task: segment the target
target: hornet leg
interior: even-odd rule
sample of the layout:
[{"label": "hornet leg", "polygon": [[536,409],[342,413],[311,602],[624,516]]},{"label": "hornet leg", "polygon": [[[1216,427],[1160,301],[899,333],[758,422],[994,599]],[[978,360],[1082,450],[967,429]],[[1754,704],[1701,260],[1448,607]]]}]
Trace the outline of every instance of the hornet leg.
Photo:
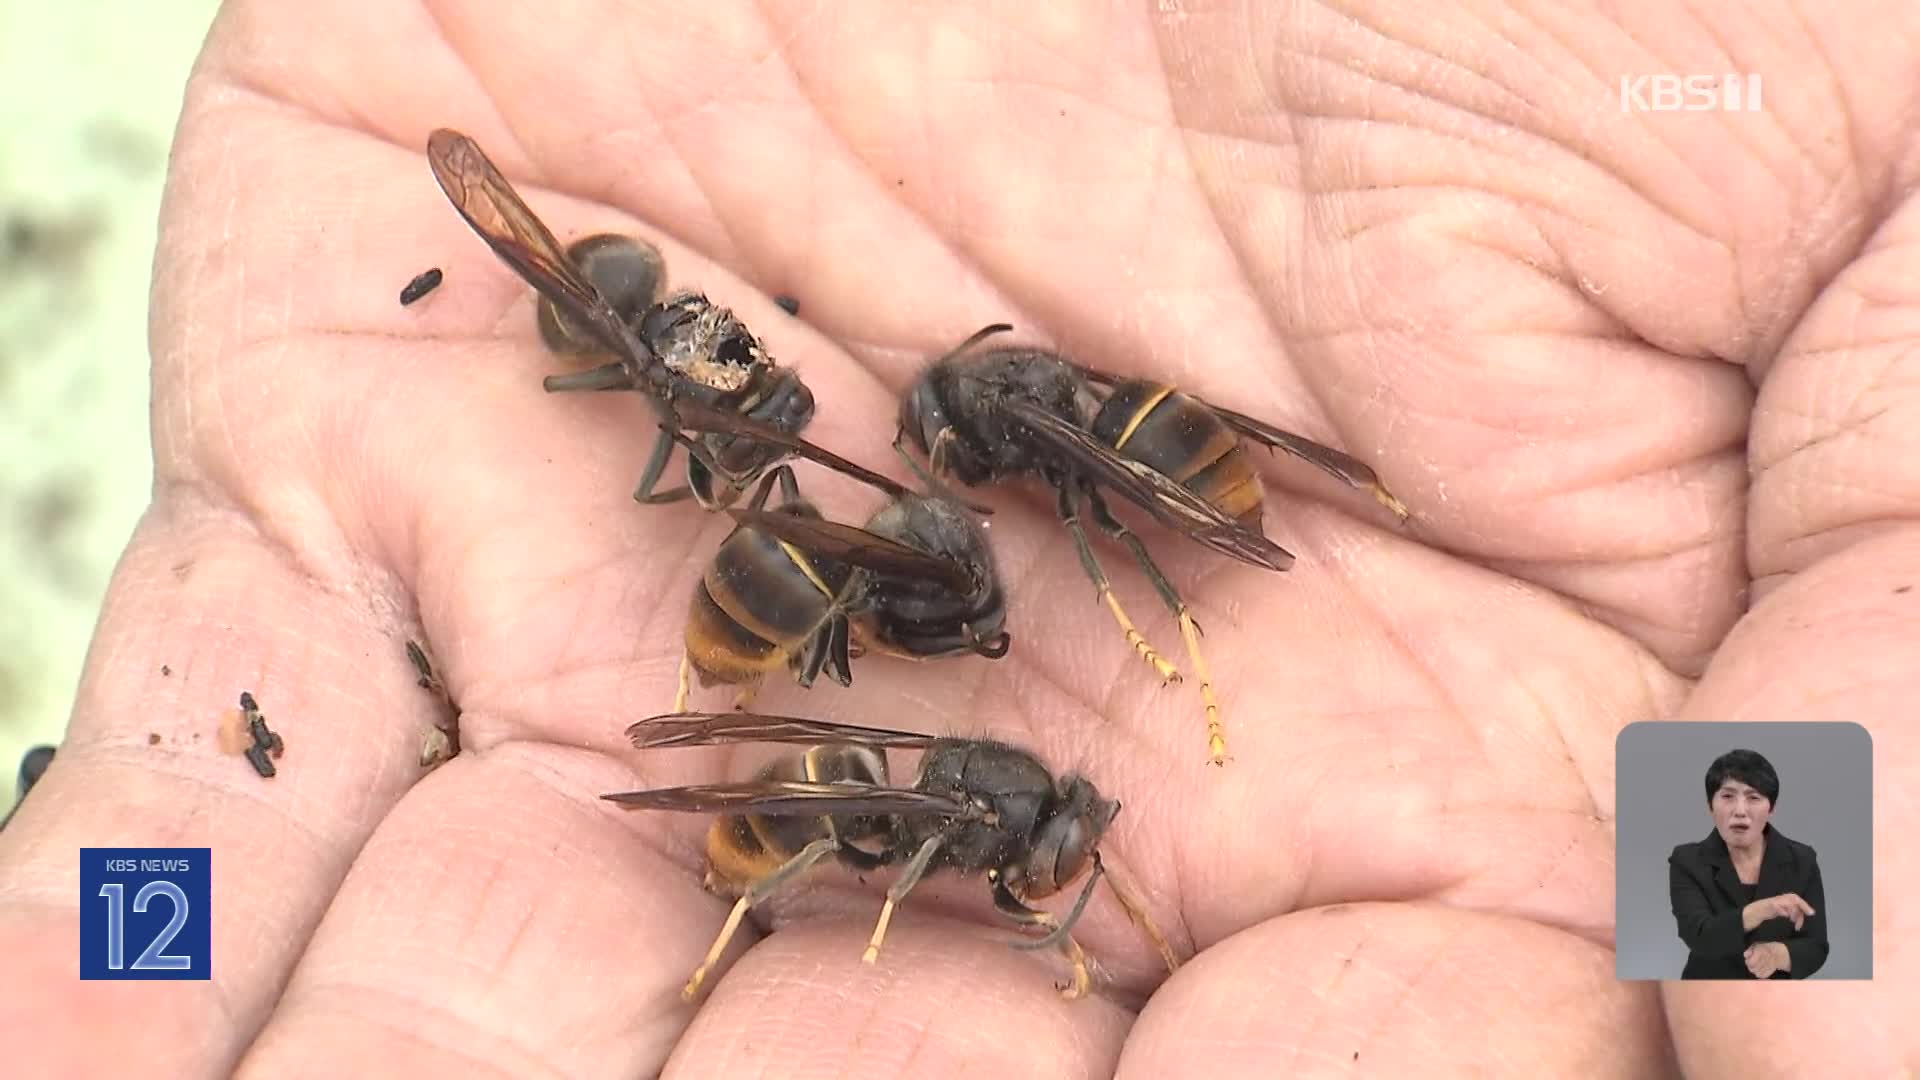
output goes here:
[{"label": "hornet leg", "polygon": [[923,843],[888,890],[882,910],[862,959],[868,965],[875,963],[894,910],[923,875],[944,838],[941,834],[936,834]]},{"label": "hornet leg", "polygon": [[[1007,887],[1003,878],[996,873],[993,878],[993,902],[997,910],[1010,919],[1025,924],[1038,926],[1050,932],[1059,929],[1059,921],[1048,912],[1026,907]],[[1066,987],[1059,987],[1063,997],[1074,1000],[1084,997],[1090,989],[1092,980],[1085,951],[1068,932],[1061,936],[1058,946],[1073,967],[1073,979]]]},{"label": "hornet leg", "polygon": [[677,713],[685,712],[690,696],[691,653],[683,652],[678,674],[678,688],[672,712]]},{"label": "hornet leg", "polygon": [[1058,490],[1058,514],[1075,541],[1083,569],[1096,586],[1099,597],[1107,606],[1129,642],[1140,656],[1156,669],[1165,684],[1181,682],[1179,672],[1152,647],[1134,625],[1112,593],[1108,579],[1097,561],[1078,516],[1072,486],[1063,483]]},{"label": "hornet leg", "polygon": [[652,450],[638,487],[632,497],[641,504],[654,505],[676,502],[691,496],[691,488],[685,485],[661,492],[654,491],[670,460],[675,441],[671,433],[662,432]]},{"label": "hornet leg", "polygon": [[1156,564],[1142,542],[1125,525],[1114,518],[1105,502],[1097,492],[1089,492],[1089,499],[1095,523],[1103,532],[1126,545],[1178,621],[1190,663],[1200,682],[1200,689],[1208,730],[1210,759],[1213,764],[1224,764],[1227,757],[1224,731],[1209,669],[1200,650],[1199,639],[1201,632],[1184,601]]},{"label": "hornet leg", "polygon": [[682,991],[683,1000],[691,1001],[698,992],[711,968],[716,964],[749,909],[766,898],[784,884],[809,869],[812,865],[838,848],[837,840],[824,838],[812,842],[770,874],[754,882],[737,901],[703,961],[691,976]]}]

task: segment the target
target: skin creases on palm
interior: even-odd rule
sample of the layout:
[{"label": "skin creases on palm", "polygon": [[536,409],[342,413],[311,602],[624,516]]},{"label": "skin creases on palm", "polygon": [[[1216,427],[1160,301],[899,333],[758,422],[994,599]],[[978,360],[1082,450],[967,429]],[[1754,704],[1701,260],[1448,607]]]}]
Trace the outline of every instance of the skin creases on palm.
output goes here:
[{"label": "skin creases on palm", "polygon": [[[1888,723],[1914,675],[1862,676],[1909,639],[1915,474],[1897,423],[1913,392],[1900,308],[1913,85],[1884,21],[1824,29],[1820,54],[1754,58],[1777,114],[1625,113],[1616,82],[1647,62],[1726,64],[1677,28],[1532,8],[1501,16],[1069,4],[978,14],[877,4],[566,13],[401,12],[233,3],[222,12],[190,90],[172,162],[153,292],[155,498],[115,578],[60,760],[1,839],[0,945],[25,973],[0,1013],[33,1024],[32,1075],[80,1075],[126,1050],[77,1026],[99,1014],[206,1033],[148,1051],[153,1075],[345,1066],[528,1073],[1147,1076],[1367,1070],[1419,1074],[1786,1075],[1811,1047],[1866,1074],[1913,1066],[1910,888],[1919,856],[1878,845],[1874,982],[1776,988],[1766,999],[1614,979],[1613,738],[1636,719],[1855,719],[1874,731],[1881,819],[1913,806],[1914,735]],[[828,872],[770,906],[779,931],[735,949],[697,1009],[677,997],[728,907],[701,889],[700,819],[614,811],[601,792],[744,777],[751,750],[631,750],[620,731],[672,702],[688,593],[728,522],[629,498],[654,430],[634,394],[546,395],[529,293],[451,213],[420,158],[425,132],[447,125],[475,136],[559,237],[632,230],[660,245],[669,277],[729,303],[817,395],[811,440],[887,470],[898,400],[923,362],[990,321],[1116,374],[1148,374],[1361,457],[1415,512],[1411,528],[1296,461],[1263,455],[1268,533],[1300,559],[1285,575],[1230,563],[1118,506],[1192,605],[1221,700],[1232,761],[1212,768],[1193,682],[1167,687],[1120,640],[1042,492],[983,492],[1011,603],[1005,660],[857,661],[851,689],[768,681],[761,711],[1013,739],[1124,803],[1103,848],[1190,960],[1172,979],[1108,897],[1089,906],[1081,938],[1113,977],[1112,994],[1062,1003],[1053,955],[1008,951],[979,883],[929,878],[895,918],[878,964],[858,963],[884,883]],[[134,1000],[71,978],[72,848],[112,843],[217,845],[214,987]],[[191,732],[239,687],[252,687],[288,746],[272,783],[194,746]],[[400,647],[417,624],[462,712],[463,754],[422,778],[416,753],[433,711]],[[1180,658],[1177,627],[1118,545],[1095,541],[1121,602],[1164,655]],[[804,469],[801,482],[836,520],[864,521],[872,493]],[[392,291],[427,264],[447,270],[435,294],[401,309]]]}]

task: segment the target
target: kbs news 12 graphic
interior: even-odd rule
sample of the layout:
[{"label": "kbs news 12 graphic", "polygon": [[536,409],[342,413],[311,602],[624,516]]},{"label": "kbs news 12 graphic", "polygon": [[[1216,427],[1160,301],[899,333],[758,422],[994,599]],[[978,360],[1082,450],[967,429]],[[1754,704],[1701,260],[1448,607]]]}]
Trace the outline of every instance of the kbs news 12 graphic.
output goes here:
[{"label": "kbs news 12 graphic", "polygon": [[210,848],[81,848],[80,853],[80,977],[84,980],[205,980],[210,978]]}]

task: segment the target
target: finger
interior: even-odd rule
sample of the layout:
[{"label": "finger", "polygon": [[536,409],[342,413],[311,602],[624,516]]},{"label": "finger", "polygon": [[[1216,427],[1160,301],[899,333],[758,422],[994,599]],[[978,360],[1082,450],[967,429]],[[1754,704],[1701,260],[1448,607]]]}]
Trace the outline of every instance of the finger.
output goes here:
[{"label": "finger", "polygon": [[[1392,1075],[1508,1074],[1655,1077],[1676,1075],[1652,987],[1616,979],[1611,949],[1530,921],[1413,904],[1365,904],[1311,910],[1265,922],[1209,948],[1170,979],[1148,1004],[1130,1036],[1118,1077],[1200,1076],[1215,1080],[1286,1073]],[[1498,1032],[1492,1039],[1462,1037],[1469,1032]]]},{"label": "finger", "polygon": [[[313,578],[225,511],[212,509],[175,487],[142,521],[110,584],[65,740],[53,765],[0,837],[0,950],[17,972],[42,973],[0,984],[0,1014],[35,1036],[8,1047],[25,1075],[95,1075],[122,1068],[134,1053],[149,1076],[206,1075],[226,1072],[270,1009],[279,986],[361,843],[392,802],[419,776],[417,742],[430,725],[429,702],[413,683],[400,642],[344,593],[317,593]],[[211,848],[211,981],[172,983],[165,994],[140,984],[74,979],[80,905],[77,848],[104,846],[181,846]],[[220,748],[220,726],[230,720],[242,689],[250,690],[285,748],[273,779],[259,776],[244,758]],[[157,1041],[139,1033],[163,1030],[181,1034]]]},{"label": "finger", "polygon": [[939,918],[914,918],[904,914],[889,929],[883,953],[871,967],[859,960],[872,925],[866,918],[807,919],[786,924],[744,954],[716,985],[670,1061],[664,1077],[754,1076],[913,1077],[919,1080],[972,1077],[1106,1078],[1112,1075],[1132,1015],[1097,993],[1076,1001],[1063,1000],[1054,987],[1068,971],[1056,953],[1017,952],[1004,946],[1005,932]]},{"label": "finger", "polygon": [[[1920,673],[1911,662],[1912,642],[1920,636],[1920,538],[1909,523],[1920,510],[1920,456],[1911,452],[1913,432],[1920,429],[1920,353],[1914,331],[1920,299],[1912,269],[1920,255],[1920,201],[1909,198],[1872,239],[1859,259],[1835,278],[1791,339],[1762,387],[1751,440],[1754,477],[1750,541],[1757,596],[1751,612],[1729,637],[1679,719],[1727,721],[1847,721],[1862,724],[1872,737],[1871,899],[1861,895],[1847,941],[1836,936],[1816,987],[1800,977],[1762,992],[1672,983],[1663,991],[1680,1056],[1692,1076],[1731,1076],[1778,1071],[1780,1061],[1822,1062],[1852,1075],[1897,1074],[1920,1058],[1920,1031],[1911,1024],[1920,985],[1920,853],[1897,839],[1920,811],[1920,732],[1911,723],[1911,702],[1920,694]],[[1839,926],[1838,891],[1831,881],[1824,918]],[[1826,981],[1842,974],[1867,982]]]},{"label": "finger", "polygon": [[440,768],[394,809],[361,851],[244,1065],[251,1076],[332,1076],[395,1072],[398,1062],[417,1075],[655,1075],[692,1011],[677,998],[680,983],[702,952],[725,906],[701,890],[690,858],[684,866],[636,835],[635,821],[597,798],[632,781],[628,770],[586,751],[516,742],[477,756],[463,754]]}]

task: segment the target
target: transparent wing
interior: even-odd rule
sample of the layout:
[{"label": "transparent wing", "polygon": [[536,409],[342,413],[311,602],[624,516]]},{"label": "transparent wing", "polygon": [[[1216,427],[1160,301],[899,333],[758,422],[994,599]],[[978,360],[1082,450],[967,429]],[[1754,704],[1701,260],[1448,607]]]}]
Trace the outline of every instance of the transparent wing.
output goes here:
[{"label": "transparent wing", "polygon": [[819,783],[792,781],[762,781],[756,782],[698,785],[608,794],[601,798],[631,808],[693,812],[750,813],[774,816],[807,816],[833,814],[919,814],[956,815],[969,811],[969,805],[953,798],[915,790],[850,783]]},{"label": "transparent wing", "polygon": [[886,748],[915,749],[929,746],[938,736],[792,717],[740,712],[689,712],[658,715],[633,723],[625,732],[636,747],[645,748],[712,745],[750,741],[809,744],[848,742]]},{"label": "transparent wing", "polygon": [[1104,483],[1169,527],[1213,549],[1241,561],[1270,570],[1283,571],[1291,566],[1295,557],[1255,529],[1248,528],[1170,478],[1141,463],[1123,457],[1091,435],[1038,407],[1024,402],[1008,402],[1003,405],[1033,433],[1087,473],[1090,479]]}]

